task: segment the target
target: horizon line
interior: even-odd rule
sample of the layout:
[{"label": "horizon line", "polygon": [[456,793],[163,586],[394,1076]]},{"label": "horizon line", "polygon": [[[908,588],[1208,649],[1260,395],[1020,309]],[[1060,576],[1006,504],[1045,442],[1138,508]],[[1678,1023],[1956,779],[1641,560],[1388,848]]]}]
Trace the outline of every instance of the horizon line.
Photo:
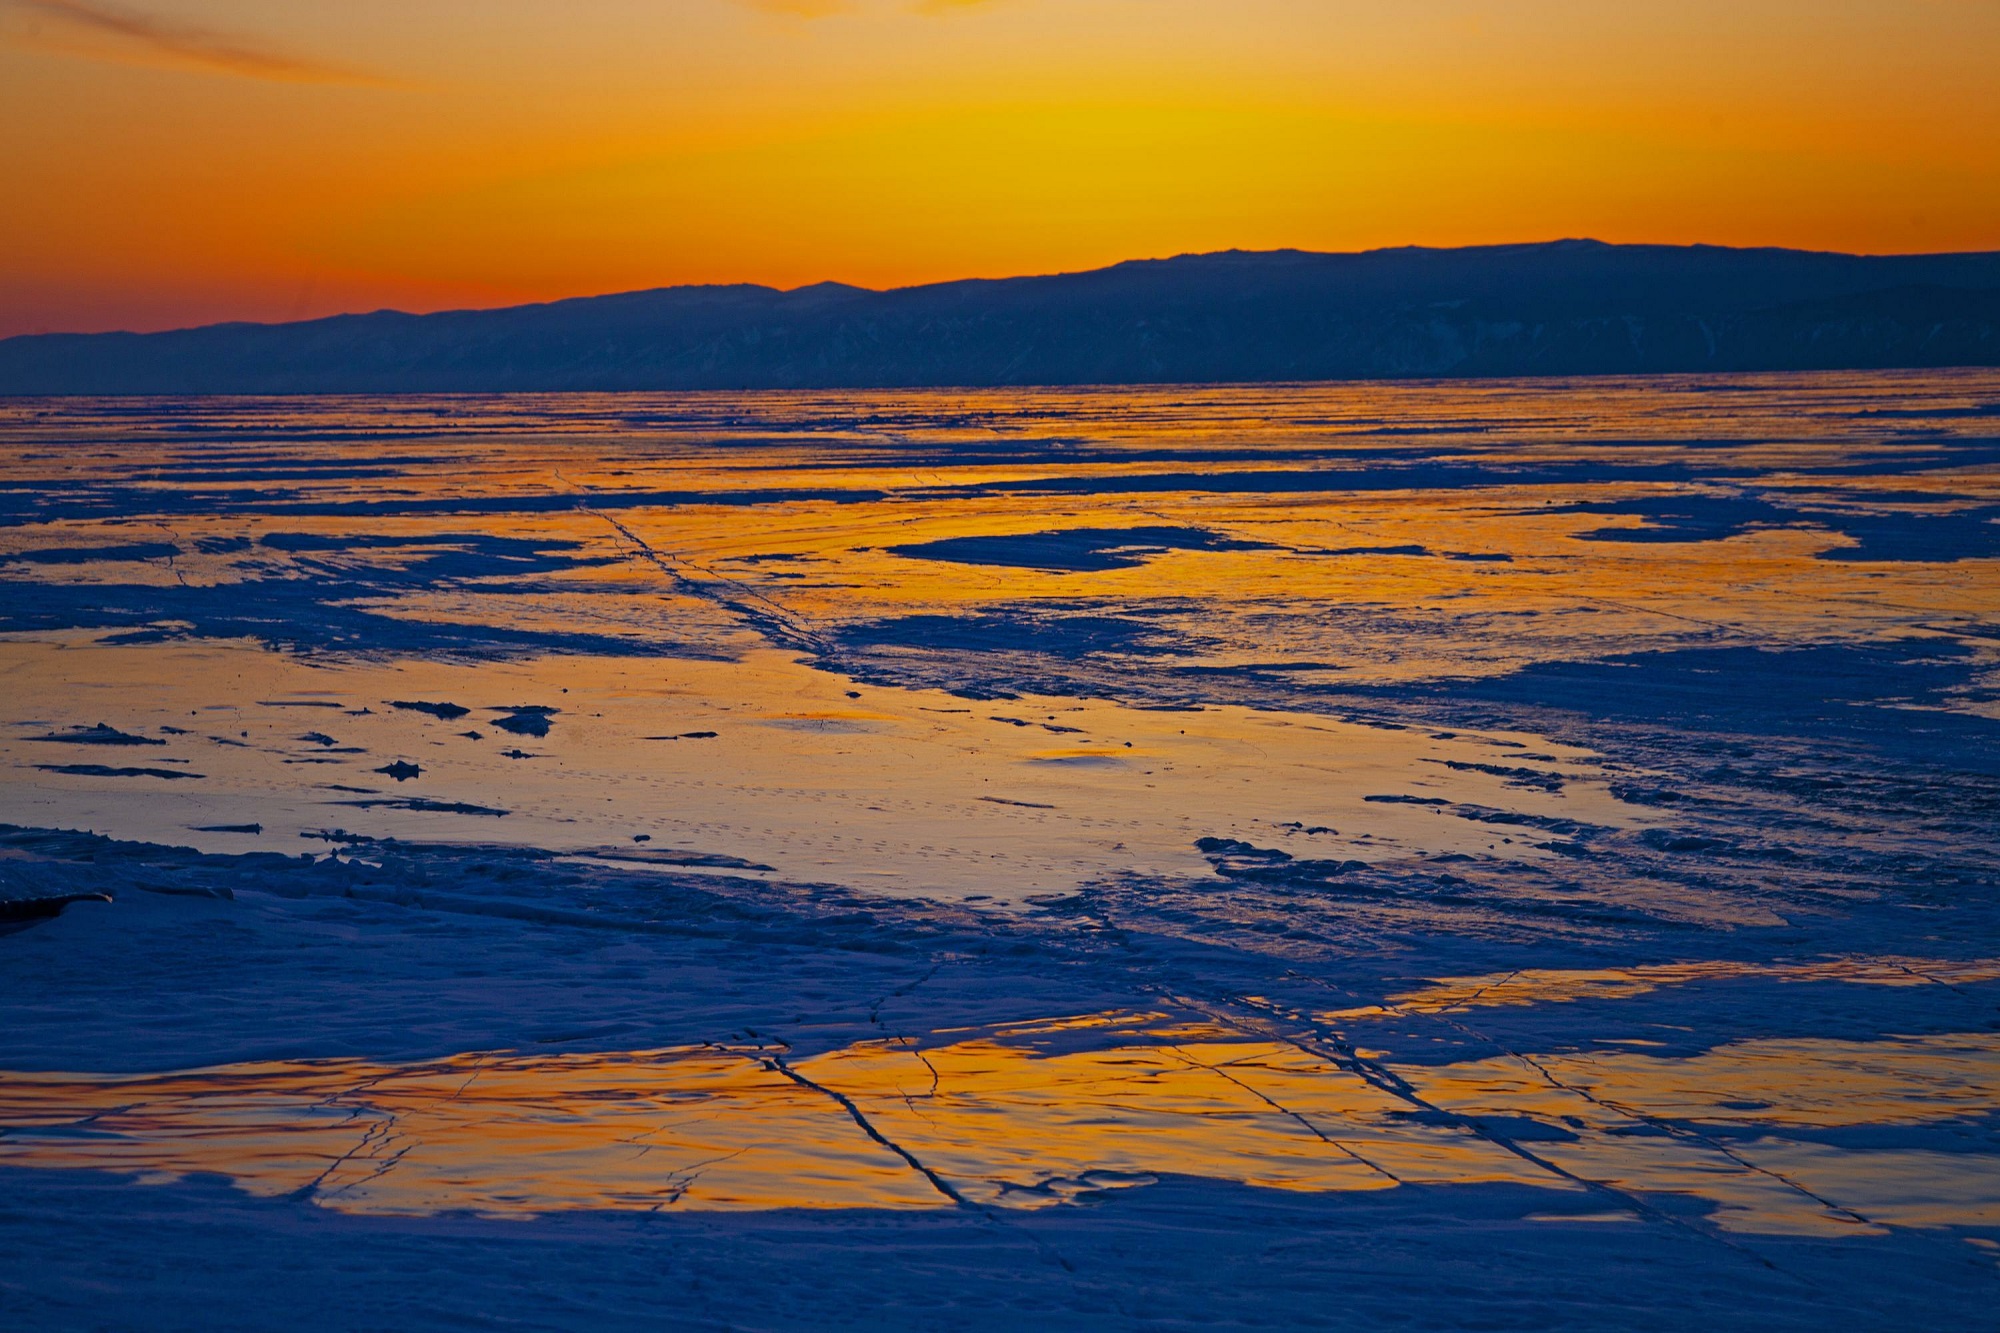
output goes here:
[{"label": "horizon line", "polygon": [[281,328],[340,320],[396,315],[412,318],[547,308],[566,304],[681,291],[759,290],[787,296],[831,287],[876,296],[961,285],[1044,280],[1086,276],[1128,267],[1234,256],[1253,257],[1354,258],[1403,253],[1453,253],[1583,246],[1628,250],[1713,250],[1740,253],[1778,253],[1852,259],[1942,258],[2000,255],[2000,250],[1849,251],[1778,245],[1731,245],[1712,242],[1609,242],[1586,236],[1566,236],[1534,241],[1491,242],[1454,246],[1407,243],[1350,250],[1316,250],[1293,246],[1253,249],[1239,247],[1127,258],[1089,267],[992,276],[972,275],[874,288],[827,277],[787,288],[753,281],[667,283],[487,305],[446,305],[424,310],[385,306],[289,319],[223,319],[149,330],[128,328],[44,330],[0,336],[0,344],[38,338],[143,337],[226,328]]}]

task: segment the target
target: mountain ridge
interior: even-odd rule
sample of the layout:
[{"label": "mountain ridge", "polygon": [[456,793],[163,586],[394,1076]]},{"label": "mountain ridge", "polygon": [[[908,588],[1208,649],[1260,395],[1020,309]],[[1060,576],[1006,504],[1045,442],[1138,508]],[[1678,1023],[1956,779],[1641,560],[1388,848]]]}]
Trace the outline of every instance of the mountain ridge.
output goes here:
[{"label": "mountain ridge", "polygon": [[1878,256],[1764,247],[1621,245],[1575,240],[1461,248],[1406,247],[1346,253],[1235,250],[1137,260],[1071,273],[959,280],[877,291],[828,281],[787,290],[755,284],[692,284],[497,308],[415,314],[385,309],[279,324],[235,322],[157,333],[39,334],[0,340],[0,395],[869,388],[1327,380],[2000,365],[2000,252]]}]

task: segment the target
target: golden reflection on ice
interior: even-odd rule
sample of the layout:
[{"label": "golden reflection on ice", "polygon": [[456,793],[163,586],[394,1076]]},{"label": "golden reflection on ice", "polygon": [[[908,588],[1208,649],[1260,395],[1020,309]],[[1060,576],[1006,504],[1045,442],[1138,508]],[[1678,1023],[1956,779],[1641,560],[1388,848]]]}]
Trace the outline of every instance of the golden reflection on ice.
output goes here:
[{"label": "golden reflection on ice", "polygon": [[[1371,794],[1404,793],[1621,828],[1649,817],[1615,800],[1589,752],[1532,738],[1537,762],[1566,778],[1562,791],[1525,790],[1469,765],[1519,764],[1525,741],[1500,732],[1443,736],[1235,706],[1171,712],[1050,696],[977,703],[940,691],[857,683],[765,649],[728,661],[574,657],[521,662],[311,662],[236,643],[125,645],[0,641],[0,675],[14,688],[12,727],[0,725],[0,823],[95,828],[164,844],[297,853],[318,829],[407,839],[501,842],[585,853],[645,835],[657,846],[730,856],[796,880],[862,883],[876,889],[1014,900],[1116,874],[1210,874],[1196,839],[1228,836],[1306,856],[1376,860],[1449,853],[1546,862],[1553,854],[1425,805],[1369,803]],[[31,738],[74,716],[159,737],[146,762],[184,765],[202,780],[144,784],[45,772],[51,746]],[[522,702],[558,706],[548,736],[522,739],[492,730],[490,717]],[[389,706],[393,699],[454,701],[472,711],[450,721]],[[421,777],[400,783],[380,772],[393,759],[420,764]],[[1721,898],[1690,906],[1704,919],[1727,919],[1737,906]],[[203,826],[261,824],[256,839]],[[301,739],[310,730],[338,739],[338,747]]]},{"label": "golden reflection on ice", "polygon": [[[2000,1167],[1988,1154],[1945,1154],[1894,1148],[1842,1149],[1785,1133],[1978,1121],[2000,1104],[2000,1033],[1972,1033],[1862,1042],[1804,1039],[1743,1041],[1684,1059],[1606,1052],[1501,1057],[1408,1072],[1413,1085],[1431,1103],[1464,1116],[1531,1116],[1570,1127],[1574,1136],[1534,1145],[1538,1154],[1581,1177],[1632,1189],[1688,1192],[1720,1201],[1719,1224],[1741,1231],[1806,1232],[1877,1224],[1962,1225],[2000,1221]],[[1936,1180],[1919,1186],[1918,1177],[1935,1172]]]},{"label": "golden reflection on ice", "polygon": [[0,1141],[0,1159],[31,1165],[95,1166],[150,1176],[221,1172],[258,1194],[299,1194],[343,1211],[406,1213],[457,1210],[534,1213],[572,1209],[843,1207],[926,1207],[946,1202],[901,1160],[863,1135],[833,1104],[750,1056],[697,1049],[573,1056],[465,1055],[427,1063],[386,1065],[346,1060],[271,1062],[130,1079],[10,1073],[0,1085],[6,1134]]},{"label": "golden reflection on ice", "polygon": [[[1201,874],[1196,836],[1272,844],[1285,824],[1340,831],[1281,844],[1295,855],[1364,861],[1455,854],[1533,861],[1553,854],[1423,806],[1361,805],[1368,794],[1454,801],[1623,829],[1667,817],[1613,800],[1592,757],[1530,735],[1442,739],[1240,707],[1172,714],[1062,698],[1155,651],[1176,670],[1229,673],[1249,700],[1260,681],[1363,684],[1502,674],[1533,663],[1694,646],[1853,643],[1992,623],[1996,561],[1822,560],[1851,541],[1819,521],[1749,525],[1712,541],[1602,541],[1645,520],[1613,507],[1695,486],[1657,476],[1755,477],[1757,493],[1833,510],[1906,511],[1915,495],[1966,505],[2000,496],[1990,465],[1883,469],[1978,431],[1996,379],[1987,372],[1466,384],[409,399],[216,400],[147,412],[80,402],[0,416],[14,450],[0,457],[0,485],[70,498],[0,540],[0,584],[91,583],[253,591],[250,624],[309,623],[323,605],[286,605],[283,590],[312,584],[330,604],[380,617],[334,654],[286,656],[219,639],[114,647],[78,630],[0,644],[16,721],[186,729],[160,760],[189,763],[201,781],[46,772],[19,730],[0,728],[0,820],[239,851],[254,845],[196,827],[263,823],[265,851],[322,828],[410,839],[491,839],[577,850],[644,835],[809,878],[1013,900],[1115,874]],[[860,683],[960,653],[938,627],[1020,607],[1142,624],[1142,632],[1061,661],[1084,679],[1039,688],[1034,625],[976,654],[1022,698],[984,707],[940,692]],[[1211,549],[1162,549],[1115,567],[1063,570],[923,557],[927,543],[1073,530],[1177,529],[1212,537]],[[533,701],[565,708],[547,742],[525,747],[382,709],[418,690],[472,704]],[[398,621],[588,638],[595,647],[470,666],[393,639]],[[300,716],[255,706],[303,689],[374,711],[331,730],[355,755],[297,753]],[[1715,924],[1776,924],[1757,904],[1651,885],[1663,915]],[[126,548],[154,495],[174,556],[15,564],[7,555]],[[1523,750],[1565,782],[1551,793],[1427,760],[1521,766]],[[410,583],[369,574],[469,550],[491,538],[517,546]],[[423,764],[421,784],[386,786],[373,772],[392,757]],[[522,547],[562,553],[530,578],[515,570]],[[313,462],[276,492],[261,468]],[[1968,662],[2000,652],[1967,630]],[[1972,692],[1941,707],[2000,708]]]},{"label": "golden reflection on ice", "polygon": [[1989,1158],[1899,1148],[1841,1149],[1811,1136],[1834,1128],[1939,1125],[1981,1116],[2000,1100],[2000,1035],[1983,1033],[1877,1041],[1748,1041],[1673,1060],[1633,1053],[1512,1056],[1435,1066],[1338,1064],[1287,1042],[1255,1040],[1227,1027],[1145,1014],[1103,1014],[1015,1025],[929,1045],[880,1039],[793,1061],[774,1048],[711,1046],[587,1055],[471,1054],[403,1065],[340,1060],[270,1062],[140,1077],[13,1072],[0,1079],[0,1164],[118,1170],[154,1180],[216,1172],[259,1194],[296,1196],[352,1212],[533,1214],[584,1209],[934,1208],[954,1205],[1036,1207],[1173,1173],[1302,1192],[1504,1181],[1568,1189],[1603,1186],[1634,1199],[1679,1192],[1715,1203],[1715,1223],[1745,1233],[1850,1234],[1888,1223],[1928,1226],[2000,1221],[2000,1178]]},{"label": "golden reflection on ice", "polygon": [[1390,997],[1384,1005],[1329,1012],[1322,1016],[1330,1020],[1377,1016],[1393,1012],[1448,1014],[1478,1009],[1631,998],[1666,987],[1712,981],[1757,980],[1785,983],[1834,982],[1890,987],[1949,986],[2000,980],[2000,960],[1955,960],[1885,957],[1831,959],[1797,964],[1774,964],[1713,960],[1599,969],[1527,969],[1475,976],[1439,978],[1424,988]]},{"label": "golden reflection on ice", "polygon": [[[17,456],[0,459],[0,485],[34,486],[62,456],[62,471],[174,494],[162,471],[191,473],[214,503],[174,515],[178,557],[63,566],[61,579],[217,586],[300,563],[278,551],[231,552],[228,541],[277,532],[419,540],[463,532],[580,544],[579,554],[613,561],[553,573],[529,596],[510,577],[457,579],[365,606],[387,615],[647,638],[678,627],[707,647],[749,647],[757,636],[720,602],[752,602],[812,636],[883,616],[969,614],[1003,602],[1112,607],[1173,601],[1196,610],[1159,621],[1167,631],[1209,636],[1204,663],[1324,672],[1347,683],[1498,674],[1532,661],[1665,647],[1717,632],[1765,644],[1866,640],[1948,622],[1991,623],[1993,563],[1820,560],[1853,541],[1818,524],[1752,526],[1716,541],[1597,541],[1595,533],[1644,526],[1639,516],[1574,508],[1688,493],[1690,484],[1618,471],[1700,467],[1824,511],[1905,505],[1918,496],[1965,506],[2000,496],[1990,467],[1828,471],[1837,457],[1892,460],[1977,431],[1996,381],[1989,370],[1937,375],[1856,374],[1465,384],[549,397],[535,402],[316,398],[287,405],[222,401],[181,410],[185,442],[80,402],[29,420],[0,418]],[[1166,551],[1119,568],[1066,571],[912,558],[907,549],[944,539],[1151,526],[1196,528],[1232,543],[1227,549]],[[280,506],[255,503],[264,482],[231,471],[243,444],[284,460],[289,433],[305,433],[325,475],[294,479]],[[13,529],[7,549],[131,541],[126,521],[82,517]],[[1232,624],[1210,612],[1252,604],[1263,614]],[[393,450],[394,501],[383,501],[384,449]],[[1532,481],[1536,468],[1610,466]],[[1326,486],[1290,487],[1301,473],[1335,473]],[[1424,467],[1408,466],[1412,433],[1423,441]],[[1425,618],[1449,613],[1453,632],[1436,635]]]},{"label": "golden reflection on ice", "polygon": [[[1457,857],[1558,865],[1560,853],[1457,808],[1629,832],[1676,816],[1617,799],[1599,756],[1527,733],[1432,733],[1245,706],[1182,707],[1175,672],[1218,672],[1243,688],[1210,697],[1283,702],[1292,684],[1432,681],[1672,648],[1848,644],[1950,633],[1970,666],[1993,666],[1996,561],[1823,560],[1854,541],[1823,521],[1748,522],[1708,541],[1605,541],[1641,499],[1694,491],[1894,515],[2000,500],[1990,461],[1904,472],[1880,464],[1989,431],[1995,374],[972,393],[261,401],[190,403],[136,434],[127,404],[1,408],[0,488],[55,499],[5,532],[6,557],[172,540],[173,557],[0,561],[0,589],[109,584],[224,594],[168,600],[189,640],[122,644],[75,627],[0,641],[0,821],[222,850],[366,854],[367,838],[506,842],[587,857],[692,852],[705,871],[1014,902],[1116,877],[1208,875],[1196,839],[1222,837],[1329,862]],[[802,1055],[714,1046],[585,1055],[465,1054],[416,1063],[292,1060],[140,1076],[0,1073],[0,1163],[172,1176],[219,1172],[252,1191],[364,1212],[1037,1206],[1174,1172],[1304,1193],[1493,1181],[1703,1199],[1727,1229],[1805,1234],[2000,1221],[1993,1155],[1937,1151],[1956,1126],[1981,1126],[2000,1102],[2000,1034],[1742,1041],[1683,1058],[1634,1051],[1522,1052],[1454,1063],[1335,1058],[1215,1023],[1125,1013],[1069,1016]],[[1321,1024],[1624,997],[1733,979],[1900,987],[2000,980],[2000,963],[1874,957],[1772,965],[1708,962],[1447,977]],[[1213,544],[1072,571],[926,557],[936,541],[1146,527],[1199,531]],[[147,736],[146,764],[203,774],[188,782],[65,771],[35,734],[103,722]],[[1635,889],[1658,918],[1734,927],[1784,921],[1757,899],[1658,879]],[[336,649],[280,652],[214,636],[296,628],[333,605],[376,615]],[[977,654],[1010,698],[880,684],[957,654]],[[482,661],[394,633],[406,621],[544,635]],[[1036,638],[1069,611],[1140,628],[1069,657]],[[506,558],[469,559],[486,537],[566,553],[530,578]],[[495,719],[517,704],[559,708],[548,736],[495,733]],[[355,573],[416,565],[443,550],[469,557],[411,585]],[[1027,608],[1012,638],[979,640],[981,617]],[[316,464],[275,489],[251,456]],[[448,699],[471,711],[449,723],[390,702]],[[237,588],[253,606],[241,621],[214,611]],[[1975,691],[1935,706],[1994,712]],[[322,601],[284,600],[315,578]]]}]

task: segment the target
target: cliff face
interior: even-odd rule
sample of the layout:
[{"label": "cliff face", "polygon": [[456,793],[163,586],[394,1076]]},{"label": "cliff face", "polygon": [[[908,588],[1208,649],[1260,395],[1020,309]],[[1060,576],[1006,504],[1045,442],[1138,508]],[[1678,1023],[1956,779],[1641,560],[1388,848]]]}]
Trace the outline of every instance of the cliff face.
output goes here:
[{"label": "cliff face", "polygon": [[1088,273],[945,284],[880,292],[828,284],[786,292],[755,286],[673,288],[533,306],[415,316],[388,311],[283,325],[232,324],[159,334],[47,335],[0,340],[0,394],[628,390],[1194,382],[2000,365],[2000,254],[1871,257],[1774,250],[1561,243],[1454,250],[1389,250],[1347,255],[1237,252],[1128,263]]}]

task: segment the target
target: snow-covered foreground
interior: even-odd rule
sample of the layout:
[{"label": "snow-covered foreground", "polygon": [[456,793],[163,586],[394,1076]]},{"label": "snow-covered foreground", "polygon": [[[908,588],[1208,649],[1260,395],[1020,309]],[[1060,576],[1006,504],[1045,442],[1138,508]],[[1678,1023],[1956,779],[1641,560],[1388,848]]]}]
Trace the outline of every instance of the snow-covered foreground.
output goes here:
[{"label": "snow-covered foreground", "polygon": [[16,403],[0,411],[0,961],[0,1226],[10,1327],[1204,1327],[1982,1328],[2000,1303],[2000,375],[1963,373],[1261,390]]}]

